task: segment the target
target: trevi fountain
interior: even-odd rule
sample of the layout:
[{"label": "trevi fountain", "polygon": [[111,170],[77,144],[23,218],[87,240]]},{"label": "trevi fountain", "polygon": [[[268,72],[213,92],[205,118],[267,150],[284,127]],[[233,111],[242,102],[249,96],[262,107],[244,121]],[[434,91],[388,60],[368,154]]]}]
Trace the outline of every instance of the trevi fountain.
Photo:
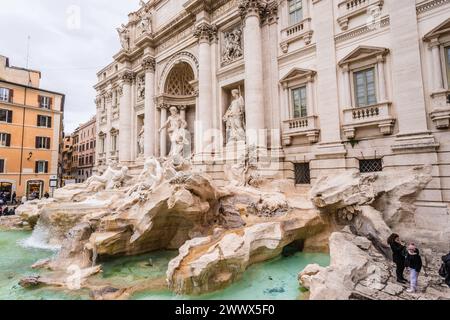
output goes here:
[{"label": "trevi fountain", "polygon": [[386,241],[394,230],[408,240],[414,240],[416,232],[412,218],[416,196],[431,180],[431,169],[427,167],[363,174],[351,171],[323,176],[310,188],[294,186],[292,182],[279,179],[266,179],[258,173],[258,158],[246,143],[242,109],[244,102],[238,90],[233,90],[234,100],[223,119],[227,127],[229,144],[243,151],[239,160],[225,167],[226,184],[219,186],[206,174],[196,170],[190,158],[185,156],[189,147],[185,122],[173,108],[165,126],[171,142],[170,155],[165,158],[147,157],[138,173],[133,174],[129,168],[115,164],[81,184],[70,185],[56,191],[53,198],[27,202],[18,208],[16,217],[1,217],[0,248],[0,299],[269,299],[449,299],[450,294],[437,273],[439,255],[448,250],[448,243],[422,243],[426,274],[419,282],[420,292],[414,295],[406,293],[406,287],[396,283],[393,276],[394,268]]}]

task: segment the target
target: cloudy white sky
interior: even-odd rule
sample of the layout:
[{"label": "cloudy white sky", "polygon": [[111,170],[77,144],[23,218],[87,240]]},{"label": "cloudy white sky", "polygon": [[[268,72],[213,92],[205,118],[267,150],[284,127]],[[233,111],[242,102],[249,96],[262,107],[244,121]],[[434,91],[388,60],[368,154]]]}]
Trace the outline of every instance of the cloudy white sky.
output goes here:
[{"label": "cloudy white sky", "polygon": [[79,124],[88,120],[95,114],[95,91],[92,86],[96,83],[96,72],[111,62],[113,56],[120,48],[116,28],[127,21],[127,14],[138,8],[139,0],[0,0],[0,30],[2,30],[2,40],[0,46],[0,54],[10,58],[10,64],[20,67],[25,67],[27,59],[27,38],[30,37],[29,67],[42,71],[41,87],[49,90],[66,93],[65,133],[71,133]]}]

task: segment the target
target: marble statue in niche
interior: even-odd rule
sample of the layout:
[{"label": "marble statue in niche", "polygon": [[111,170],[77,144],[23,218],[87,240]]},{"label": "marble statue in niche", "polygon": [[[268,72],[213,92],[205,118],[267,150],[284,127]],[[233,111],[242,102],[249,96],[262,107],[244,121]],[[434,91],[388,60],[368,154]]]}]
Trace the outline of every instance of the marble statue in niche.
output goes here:
[{"label": "marble statue in niche", "polygon": [[117,28],[117,31],[119,35],[121,44],[123,49],[126,51],[129,51],[130,49],[130,34],[128,29],[125,25],[121,24],[123,25],[119,28]]},{"label": "marble statue in niche", "polygon": [[239,26],[231,31],[224,33],[224,42],[223,47],[222,64],[224,65],[228,64],[242,57],[243,56],[242,37],[242,31]]},{"label": "marble statue in niche", "polygon": [[245,141],[246,137],[245,126],[245,103],[244,99],[241,94],[239,89],[232,90],[232,95],[234,99],[232,102],[222,120],[226,123],[227,137],[227,143],[241,141]]},{"label": "marble statue in niche", "polygon": [[186,129],[187,127],[187,123],[181,116],[178,111],[177,107],[171,107],[169,110],[171,114],[165,124],[160,128],[159,132],[167,128],[167,129],[171,144],[171,149],[168,157],[183,157],[184,153],[185,146],[190,144],[187,138],[188,133]]},{"label": "marble statue in niche", "polygon": [[140,156],[142,156],[144,154],[144,150],[145,132],[144,127],[142,127],[138,136],[138,151]]},{"label": "marble statue in niche", "polygon": [[138,100],[142,100],[145,99],[145,75],[141,75],[138,77],[137,90],[138,96]]}]

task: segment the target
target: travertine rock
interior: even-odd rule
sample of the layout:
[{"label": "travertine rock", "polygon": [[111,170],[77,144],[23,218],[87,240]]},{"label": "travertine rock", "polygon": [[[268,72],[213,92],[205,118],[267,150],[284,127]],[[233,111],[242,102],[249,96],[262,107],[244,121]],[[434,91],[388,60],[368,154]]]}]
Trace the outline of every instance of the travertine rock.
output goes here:
[{"label": "travertine rock", "polygon": [[179,294],[199,294],[224,288],[239,278],[248,267],[254,263],[270,259],[279,255],[285,246],[296,240],[303,239],[322,230],[326,225],[316,211],[308,211],[301,214],[297,212],[289,214],[277,220],[265,223],[261,222],[244,228],[227,231],[219,236],[196,239],[185,244],[180,250],[180,256],[174,259],[169,265],[167,276],[170,289]]},{"label": "travertine rock", "polygon": [[371,205],[383,212],[383,218],[389,225],[397,223],[403,219],[405,215],[412,214],[415,210],[414,205],[415,195],[425,187],[432,179],[431,172],[431,167],[417,167],[413,169],[403,170],[387,171],[369,174],[361,174],[356,171],[346,171],[340,174],[319,178],[311,191],[311,197],[314,204],[319,208],[331,213],[336,213],[341,220],[346,220],[351,221],[362,212],[360,206]]}]

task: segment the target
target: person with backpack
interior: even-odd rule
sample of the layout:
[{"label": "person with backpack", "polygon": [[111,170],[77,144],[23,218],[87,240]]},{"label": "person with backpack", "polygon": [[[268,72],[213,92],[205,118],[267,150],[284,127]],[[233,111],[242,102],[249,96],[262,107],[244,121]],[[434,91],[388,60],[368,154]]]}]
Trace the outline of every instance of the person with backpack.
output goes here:
[{"label": "person with backpack", "polygon": [[445,282],[450,288],[450,253],[442,257],[443,264],[442,265],[440,271],[439,269],[439,273],[444,279],[445,277]]},{"label": "person with backpack", "polygon": [[418,278],[423,266],[423,265],[419,250],[414,243],[410,243],[407,248],[405,262],[405,266],[409,268],[410,272],[410,289],[407,290],[408,293],[416,293],[417,291]]},{"label": "person with backpack", "polygon": [[405,263],[405,257],[404,253],[406,249],[405,245],[402,243],[398,234],[392,234],[388,239],[388,241],[387,241],[391,248],[393,253],[393,261],[396,265],[396,268],[397,282],[404,284],[408,282],[404,277]]}]

